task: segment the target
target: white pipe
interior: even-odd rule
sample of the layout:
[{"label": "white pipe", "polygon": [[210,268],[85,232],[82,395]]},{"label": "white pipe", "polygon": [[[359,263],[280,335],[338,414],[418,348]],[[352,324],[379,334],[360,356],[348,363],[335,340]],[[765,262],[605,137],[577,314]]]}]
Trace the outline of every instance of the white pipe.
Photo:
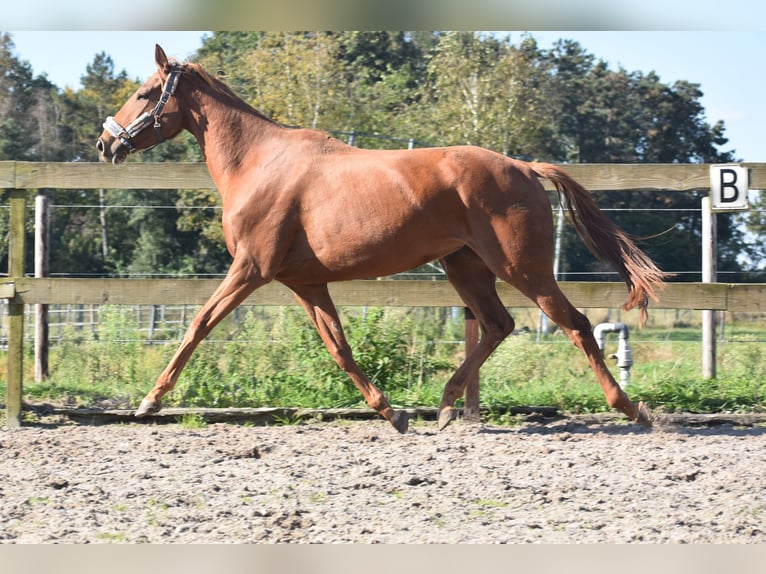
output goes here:
[{"label": "white pipe", "polygon": [[617,360],[617,365],[620,370],[620,386],[624,389],[630,380],[630,370],[633,364],[632,352],[629,343],[629,328],[623,323],[601,323],[594,328],[593,332],[602,355],[605,351],[607,333],[619,333],[618,353],[608,356]]}]

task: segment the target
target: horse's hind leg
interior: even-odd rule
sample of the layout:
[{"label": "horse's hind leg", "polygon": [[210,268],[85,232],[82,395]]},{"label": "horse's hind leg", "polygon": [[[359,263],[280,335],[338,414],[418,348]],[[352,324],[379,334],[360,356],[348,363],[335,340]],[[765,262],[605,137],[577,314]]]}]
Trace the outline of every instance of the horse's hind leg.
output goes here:
[{"label": "horse's hind leg", "polygon": [[495,349],[513,330],[514,322],[497,294],[495,286],[496,276],[475,253],[468,248],[464,248],[440,260],[449,280],[469,309],[474,313],[481,327],[482,335],[476,348],[468,355],[455,373],[446,384],[440,405],[438,425],[441,431],[454,419],[454,403],[463,393],[468,380],[475,374]]},{"label": "horse's hind leg", "polygon": [[336,362],[348,375],[363,395],[368,405],[375,410],[388,421],[401,433],[405,433],[408,428],[408,417],[405,411],[395,411],[381,391],[377,388],[361,370],[353,359],[352,351],[345,338],[339,317],[331,298],[326,284],[321,285],[301,286],[288,285],[304,308],[314,324],[328,350]]},{"label": "horse's hind leg", "polygon": [[591,325],[587,317],[575,309],[562,292],[552,276],[543,278],[537,277],[533,280],[522,282],[514,278],[511,283],[536,303],[543,312],[565,331],[572,343],[584,352],[610,406],[622,412],[632,420],[648,426],[652,424],[650,412],[642,403],[635,405],[617,383],[605,363],[604,359],[593,334]]}]

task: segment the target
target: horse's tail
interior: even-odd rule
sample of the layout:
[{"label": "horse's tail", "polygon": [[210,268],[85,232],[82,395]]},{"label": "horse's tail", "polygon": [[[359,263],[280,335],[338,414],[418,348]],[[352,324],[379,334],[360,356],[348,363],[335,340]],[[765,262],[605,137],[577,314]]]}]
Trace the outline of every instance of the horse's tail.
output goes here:
[{"label": "horse's tail", "polygon": [[602,261],[607,261],[613,265],[627,284],[629,291],[628,297],[622,308],[626,310],[639,306],[640,314],[639,324],[643,325],[647,317],[647,307],[649,297],[657,301],[656,289],[663,288],[663,279],[670,275],[659,269],[656,265],[634,242],[631,236],[614,224],[596,205],[589,192],[564,171],[556,166],[544,163],[531,163],[531,168],[540,177],[550,180],[557,189],[560,203],[567,208],[576,230],[591,252]]}]

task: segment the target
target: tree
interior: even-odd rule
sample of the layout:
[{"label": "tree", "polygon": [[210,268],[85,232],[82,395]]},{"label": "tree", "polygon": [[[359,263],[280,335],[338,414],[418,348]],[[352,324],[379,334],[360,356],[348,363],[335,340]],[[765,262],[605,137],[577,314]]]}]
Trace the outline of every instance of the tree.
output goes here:
[{"label": "tree", "polygon": [[[14,53],[14,44],[9,33],[0,33],[0,160],[11,160],[28,161],[61,159],[58,154],[57,121],[57,111],[55,107],[54,88],[45,76],[34,77],[30,63],[18,59]],[[8,230],[8,210],[0,210],[0,237],[6,237]],[[8,241],[0,241],[0,266],[7,268]],[[7,199],[7,191],[0,189],[0,202],[5,203]],[[31,233],[33,222],[30,216],[27,223],[28,232]],[[31,254],[31,246],[28,241],[28,248]]]},{"label": "tree", "polygon": [[555,157],[557,149],[557,130],[555,110],[551,104],[554,100],[553,87],[549,79],[550,70],[532,36],[524,35],[518,47],[510,45],[510,38],[505,39],[509,46],[508,53],[497,62],[499,77],[498,93],[502,98],[496,108],[494,123],[498,130],[498,146],[496,150],[510,156],[528,159],[541,159]]},{"label": "tree", "polygon": [[66,143],[67,161],[98,161],[98,156],[95,147],[95,142],[103,130],[102,123],[107,116],[115,113],[138,87],[139,83],[129,79],[125,71],[116,72],[112,58],[103,51],[94,56],[94,60],[86,66],[86,70],[80,79],[82,88],[76,91],[70,88],[65,89],[60,95],[61,113],[61,139]]},{"label": "tree", "polygon": [[[563,39],[546,55],[552,70],[557,104],[563,155],[551,159],[589,163],[684,163],[733,161],[733,152],[718,150],[726,141],[723,124],[708,125],[705,121],[699,85],[681,81],[669,85],[663,84],[655,73],[629,72],[623,69],[610,70],[604,62],[587,53],[578,43]],[[639,237],[648,237],[644,247],[663,269],[678,273],[681,280],[698,280],[701,257],[700,193],[682,194],[667,192],[606,192],[599,194],[598,203],[603,208],[614,210],[609,214],[617,223]],[[569,229],[564,238],[566,249],[565,271],[585,273],[568,277],[608,279],[607,268],[591,256]],[[731,218],[719,218],[719,267],[726,268],[735,265],[742,238],[742,231]]]},{"label": "tree", "polygon": [[497,41],[472,32],[450,32],[442,36],[428,64],[429,86],[428,112],[430,128],[434,131],[426,138],[450,144],[466,144],[490,147],[497,147],[497,136],[490,119],[498,102],[495,62],[503,55],[503,46]]},{"label": "tree", "polygon": [[[342,66],[346,96],[349,101],[349,113],[345,130],[373,134],[385,134],[401,139],[415,139],[423,120],[417,112],[422,97],[429,52],[438,40],[437,34],[427,32],[355,31],[338,33],[339,46],[337,56]],[[364,140],[365,147],[391,147],[390,140],[369,138]]]},{"label": "tree", "polygon": [[754,271],[752,274],[747,274],[741,281],[766,282],[766,192],[758,190],[751,202],[749,211],[734,218],[746,229],[743,252],[738,254],[742,265]]},{"label": "tree", "polygon": [[[269,117],[288,125],[319,128],[332,132],[349,132],[395,134],[402,138],[409,137],[406,108],[420,97],[419,87],[425,67],[427,47],[433,42],[435,34],[379,31],[357,32],[321,32],[215,33],[206,39],[197,60],[211,70],[225,64],[225,80],[240,96]],[[219,45],[226,51],[225,59],[217,53]],[[375,145],[373,140],[364,140],[368,144]]]},{"label": "tree", "polygon": [[251,52],[257,49],[264,32],[230,31],[221,31],[203,37],[201,46],[197,52],[195,60],[206,67],[211,73],[223,75],[226,79],[227,84],[238,93],[244,97],[249,93],[249,86],[241,84],[244,77],[240,75],[243,69],[247,67],[246,60]]},{"label": "tree", "polygon": [[47,112],[52,84],[44,77],[34,78],[30,63],[19,60],[13,53],[14,45],[9,33],[0,33],[0,159],[13,160],[31,160],[40,159],[42,147],[48,150],[47,146],[41,146],[41,138],[48,137],[47,127],[49,118]]}]

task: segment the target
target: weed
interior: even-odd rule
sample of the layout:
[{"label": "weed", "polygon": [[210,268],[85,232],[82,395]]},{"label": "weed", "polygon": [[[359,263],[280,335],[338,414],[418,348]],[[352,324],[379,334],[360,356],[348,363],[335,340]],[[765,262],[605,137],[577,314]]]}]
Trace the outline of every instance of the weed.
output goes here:
[{"label": "weed", "polygon": [[478,499],[474,501],[476,505],[487,508],[504,508],[508,506],[508,502],[500,501],[489,499]]},{"label": "weed", "polygon": [[182,415],[178,420],[178,424],[181,428],[189,430],[198,429],[202,429],[208,427],[207,422],[201,414],[197,413],[188,413]]},{"label": "weed", "polygon": [[313,492],[309,494],[308,500],[314,504],[320,504],[328,501],[328,497],[326,493],[317,492]]},{"label": "weed", "polygon": [[[283,416],[274,415],[274,424],[277,426],[296,426],[302,424],[302,418],[298,416],[292,416],[288,414]],[[321,419],[321,415],[317,418]]]},{"label": "weed", "polygon": [[105,532],[100,533],[95,533],[95,539],[111,542],[126,542],[126,535],[123,533]]}]

